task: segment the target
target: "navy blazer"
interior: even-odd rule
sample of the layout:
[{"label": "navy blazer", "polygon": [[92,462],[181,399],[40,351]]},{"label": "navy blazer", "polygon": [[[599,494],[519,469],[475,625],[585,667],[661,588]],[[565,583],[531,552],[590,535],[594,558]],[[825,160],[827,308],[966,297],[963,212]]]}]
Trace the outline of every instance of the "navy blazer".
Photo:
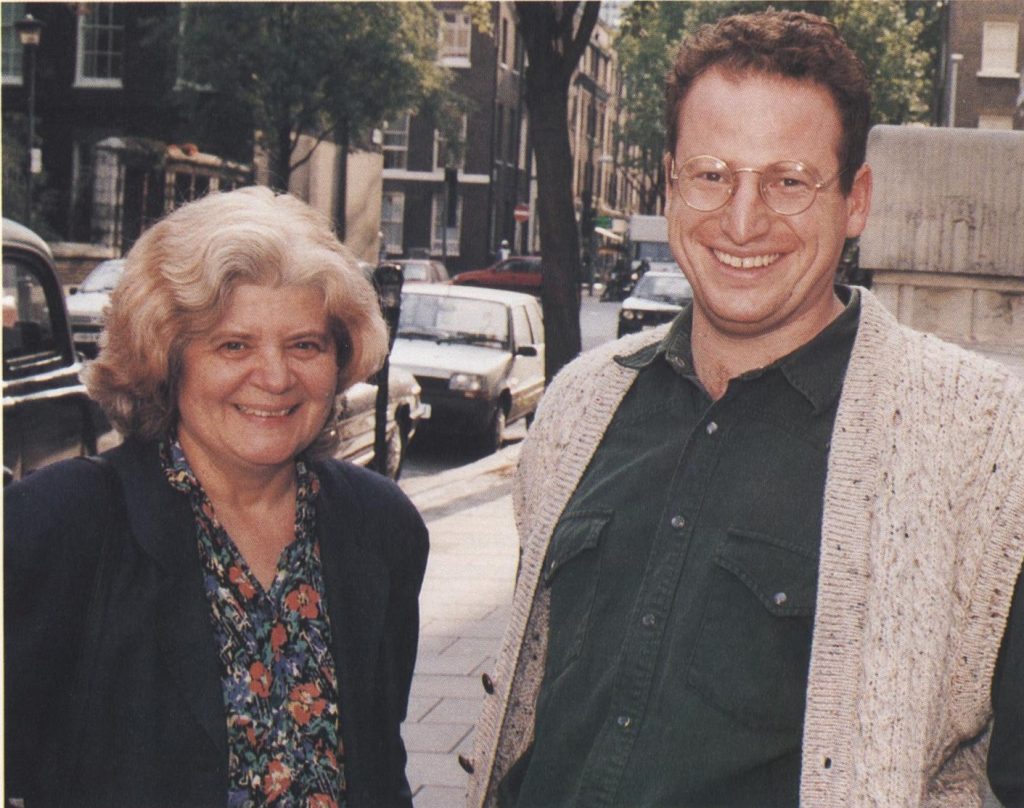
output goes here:
[{"label": "navy blazer", "polygon": [[[213,806],[225,806],[228,786],[226,726],[219,665],[188,498],[166,483],[155,445],[132,440],[106,454],[121,480],[125,506],[108,513],[111,498],[106,476],[96,464],[72,460],[50,466],[7,488],[4,496],[5,716],[7,796],[25,796],[27,808],[52,805]],[[415,508],[392,481],[350,464],[332,461],[312,464],[322,483],[317,503],[317,526],[339,686],[349,808],[387,808],[413,805],[405,773],[406,755],[400,734],[415,662],[418,632],[418,597],[428,550],[427,530]],[[103,533],[114,536],[101,590],[93,593]]]}]

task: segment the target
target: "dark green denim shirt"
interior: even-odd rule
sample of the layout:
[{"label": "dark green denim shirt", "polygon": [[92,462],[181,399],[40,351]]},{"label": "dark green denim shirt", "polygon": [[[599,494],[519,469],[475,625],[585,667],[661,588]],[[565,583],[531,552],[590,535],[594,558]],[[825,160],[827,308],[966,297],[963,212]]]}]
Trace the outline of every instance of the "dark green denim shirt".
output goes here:
[{"label": "dark green denim shirt", "polygon": [[845,371],[857,329],[860,295],[842,289],[846,310],[808,344],[770,366],[733,379],[720,401],[712,401],[694,374],[690,342],[691,310],[684,310],[663,341],[617,361],[639,372],[553,534],[543,576],[551,596],[548,660],[537,708],[535,743],[503,783],[502,805],[517,808],[699,806],[797,806],[802,727],[815,602],[822,507],[829,443]]}]

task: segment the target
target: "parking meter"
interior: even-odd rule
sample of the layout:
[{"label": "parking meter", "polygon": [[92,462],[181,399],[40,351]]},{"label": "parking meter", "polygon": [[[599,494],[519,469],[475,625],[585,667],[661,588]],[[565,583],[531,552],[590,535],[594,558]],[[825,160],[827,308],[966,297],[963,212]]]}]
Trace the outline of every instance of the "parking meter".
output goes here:
[{"label": "parking meter", "polygon": [[389,396],[389,356],[396,336],[400,313],[401,293],[404,277],[399,265],[392,263],[382,263],[377,266],[373,274],[373,281],[386,325],[388,330],[388,353],[376,378],[377,387],[375,413],[375,432],[373,469],[382,474],[387,474],[387,412]]}]

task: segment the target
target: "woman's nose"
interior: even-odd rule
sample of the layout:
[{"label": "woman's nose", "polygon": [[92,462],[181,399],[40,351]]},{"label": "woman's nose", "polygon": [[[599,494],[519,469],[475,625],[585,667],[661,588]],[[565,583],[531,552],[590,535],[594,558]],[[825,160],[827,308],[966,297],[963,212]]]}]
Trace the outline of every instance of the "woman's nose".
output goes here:
[{"label": "woman's nose", "polygon": [[254,371],[254,379],[258,385],[267,391],[277,393],[286,391],[290,388],[292,381],[292,372],[287,356],[283,351],[276,349],[267,349],[259,354],[257,358],[257,365]]},{"label": "woman's nose", "polygon": [[732,197],[723,209],[722,216],[722,230],[735,244],[744,244],[766,234],[770,230],[772,212],[762,198],[759,185],[760,177],[757,173],[737,173],[734,178],[736,184]]}]

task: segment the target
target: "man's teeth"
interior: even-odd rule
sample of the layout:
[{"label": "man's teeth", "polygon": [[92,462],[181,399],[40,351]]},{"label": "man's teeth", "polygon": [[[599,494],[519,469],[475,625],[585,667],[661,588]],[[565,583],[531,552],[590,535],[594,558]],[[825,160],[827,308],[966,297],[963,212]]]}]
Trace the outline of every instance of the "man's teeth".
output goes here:
[{"label": "man's teeth", "polygon": [[241,405],[236,405],[240,412],[244,414],[260,417],[279,417],[287,415],[292,411],[291,407],[278,410],[265,410],[252,408]]},{"label": "man's teeth", "polygon": [[779,253],[742,257],[734,256],[718,250],[713,250],[714,255],[719,261],[735,268],[749,269],[763,267],[772,263],[778,259],[780,255]]}]

